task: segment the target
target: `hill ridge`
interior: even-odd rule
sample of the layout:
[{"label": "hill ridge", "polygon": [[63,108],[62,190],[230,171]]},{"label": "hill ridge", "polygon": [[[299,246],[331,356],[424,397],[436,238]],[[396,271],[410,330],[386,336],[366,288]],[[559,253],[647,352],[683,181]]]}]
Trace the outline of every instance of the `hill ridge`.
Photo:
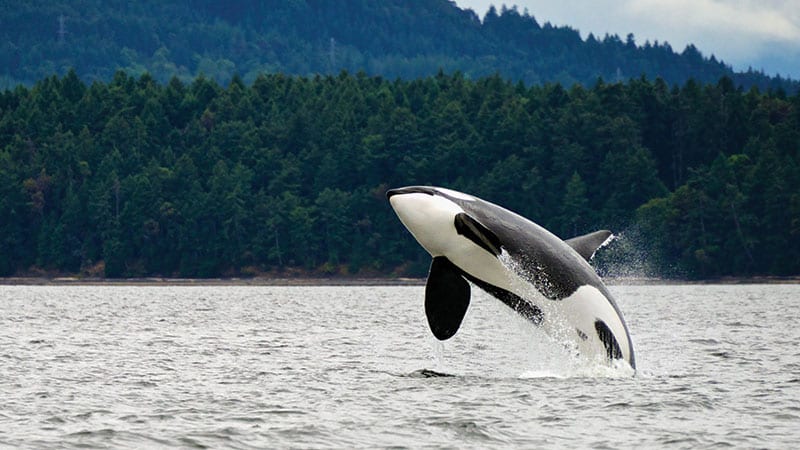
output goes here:
[{"label": "hill ridge", "polygon": [[667,42],[638,45],[631,33],[624,40],[617,35],[581,37],[577,29],[538,22],[534,16],[513,7],[489,8],[482,21],[474,11],[462,9],[447,0],[386,0],[379,2],[352,0],[345,3],[316,0],[269,3],[253,0],[220,3],[208,0],[191,3],[171,0],[134,3],[96,0],[56,1],[37,0],[20,4],[0,3],[0,66],[7,68],[0,76],[0,88],[22,83],[29,85],[54,73],[63,74],[73,67],[84,81],[109,81],[120,68],[137,77],[146,71],[163,83],[175,75],[186,82],[201,74],[227,84],[236,73],[250,83],[261,73],[284,73],[297,75],[336,74],[343,70],[393,78],[413,79],[434,75],[440,70],[462,73],[471,80],[498,73],[506,79],[531,84],[554,83],[591,85],[599,78],[612,82],[645,76],[650,79],[663,78],[669,85],[679,85],[691,78],[703,83],[714,83],[726,75],[738,86],[796,91],[800,85],[796,80],[768,76],[759,71],[737,72],[714,56],[706,57],[691,43],[679,54]]}]

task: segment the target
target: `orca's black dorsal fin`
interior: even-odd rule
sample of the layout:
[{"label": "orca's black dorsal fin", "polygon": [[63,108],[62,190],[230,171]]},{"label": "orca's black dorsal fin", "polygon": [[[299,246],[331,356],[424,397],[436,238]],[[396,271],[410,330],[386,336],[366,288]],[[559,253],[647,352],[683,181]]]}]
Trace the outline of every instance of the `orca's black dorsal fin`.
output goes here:
[{"label": "orca's black dorsal fin", "polygon": [[435,337],[440,340],[445,340],[450,338],[457,332],[469,306],[470,298],[470,285],[462,275],[461,270],[445,257],[439,256],[434,258],[431,264],[425,292],[425,311],[430,328]]},{"label": "orca's black dorsal fin", "polygon": [[580,236],[575,237],[564,241],[584,258],[588,261],[590,261],[597,250],[608,243],[613,236],[612,232],[607,230],[602,230]]}]

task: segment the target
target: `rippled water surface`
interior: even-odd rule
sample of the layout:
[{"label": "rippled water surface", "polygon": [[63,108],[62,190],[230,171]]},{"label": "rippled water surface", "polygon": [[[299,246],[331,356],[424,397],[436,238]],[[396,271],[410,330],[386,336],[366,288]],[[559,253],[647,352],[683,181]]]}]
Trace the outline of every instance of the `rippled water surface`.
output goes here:
[{"label": "rippled water surface", "polygon": [[613,448],[670,447],[796,447],[800,438],[800,286],[617,286],[611,288],[630,326],[637,354],[638,372],[578,361],[491,297],[478,293],[457,336],[441,346],[430,336],[423,313],[423,287],[300,287],[0,286],[0,446],[37,448],[85,446],[139,447],[366,447],[397,446]]}]

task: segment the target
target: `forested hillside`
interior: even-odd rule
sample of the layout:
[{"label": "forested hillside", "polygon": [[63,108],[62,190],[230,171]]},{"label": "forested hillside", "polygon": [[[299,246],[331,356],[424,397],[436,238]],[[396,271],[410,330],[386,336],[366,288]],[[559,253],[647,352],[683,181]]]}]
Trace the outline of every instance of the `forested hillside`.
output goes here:
[{"label": "forested hillside", "polygon": [[502,77],[531,84],[558,82],[568,87],[577,82],[591,87],[599,77],[611,82],[646,76],[650,79],[663,78],[669,85],[685,83],[690,77],[702,83],[716,83],[723,75],[731,78],[736,86],[782,89],[792,94],[800,85],[795,81],[768,77],[759,72],[736,73],[712,56],[703,56],[697,48],[674,49],[666,42],[636,42],[635,36],[588,36],[584,41],[577,30],[538,22],[534,15],[511,8],[491,9],[482,22],[475,12],[462,10],[447,0],[296,0],[255,0],[215,1],[154,0],[133,2],[118,0],[33,0],[21,2],[0,1],[0,87],[12,87],[21,82],[28,85],[56,73],[63,75],[72,67],[84,81],[108,81],[119,68],[136,77],[146,72],[164,84],[176,75],[187,83],[200,73],[225,85],[237,73],[249,84],[261,73],[283,73],[310,76],[317,74],[335,74],[343,70],[406,80],[434,75],[441,69],[448,73],[459,70],[470,80],[499,73]]},{"label": "forested hillside", "polygon": [[406,81],[342,73],[336,76],[297,77],[277,74],[259,75],[251,85],[236,77],[226,88],[203,76],[187,84],[175,78],[163,85],[150,76],[133,77],[120,72],[109,82],[86,84],[73,72],[0,93],[0,275],[33,273],[40,269],[111,276],[218,276],[297,268],[322,273],[424,275],[429,259],[396,219],[384,196],[386,188],[412,184],[437,184],[469,192],[526,215],[565,238],[601,227],[638,235],[639,250],[648,257],[656,274],[676,273],[691,277],[800,273],[800,95],[737,89],[729,78],[707,86],[691,81],[673,89],[661,79],[597,84],[590,87],[512,83],[498,76],[469,80],[459,73]]}]

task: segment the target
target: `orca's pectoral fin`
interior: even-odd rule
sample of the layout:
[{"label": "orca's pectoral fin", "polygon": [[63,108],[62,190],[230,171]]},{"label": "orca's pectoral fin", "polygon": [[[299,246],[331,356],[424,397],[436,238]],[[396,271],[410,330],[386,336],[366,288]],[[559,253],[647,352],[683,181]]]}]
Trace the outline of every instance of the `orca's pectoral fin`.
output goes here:
[{"label": "orca's pectoral fin", "polygon": [[470,286],[458,268],[445,257],[440,256],[434,258],[431,265],[425,292],[425,311],[430,328],[435,337],[440,340],[450,339],[457,331],[466,313],[470,300]]},{"label": "orca's pectoral fin", "polygon": [[612,232],[607,230],[602,230],[580,236],[575,237],[564,241],[584,258],[588,261],[590,261],[598,249],[608,244],[613,236]]}]

